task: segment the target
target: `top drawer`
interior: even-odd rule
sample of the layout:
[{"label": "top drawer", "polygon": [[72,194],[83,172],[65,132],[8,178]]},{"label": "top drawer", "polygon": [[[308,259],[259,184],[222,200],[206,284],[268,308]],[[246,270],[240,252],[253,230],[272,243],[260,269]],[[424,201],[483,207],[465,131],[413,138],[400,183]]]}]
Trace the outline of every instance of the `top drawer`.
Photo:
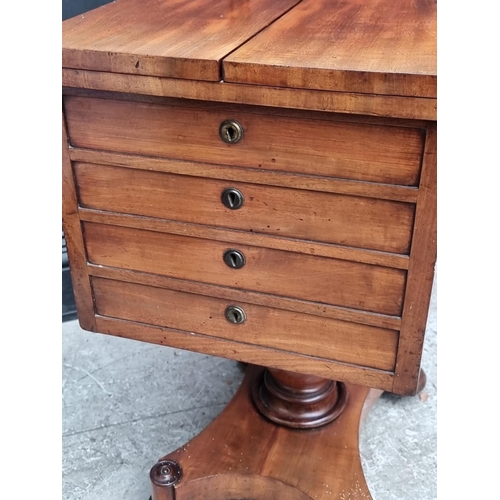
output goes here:
[{"label": "top drawer", "polygon": [[[203,162],[291,172],[392,184],[414,186],[418,184],[424,137],[422,129],[335,121],[328,119],[315,119],[277,115],[277,111],[267,111],[265,115],[257,109],[245,108],[242,112],[238,108],[221,105],[214,107],[207,105],[183,106],[81,97],[65,96],[65,111],[71,146],[77,147]],[[219,137],[219,129],[222,122],[229,119],[236,120],[244,130],[240,142],[228,144]]]}]

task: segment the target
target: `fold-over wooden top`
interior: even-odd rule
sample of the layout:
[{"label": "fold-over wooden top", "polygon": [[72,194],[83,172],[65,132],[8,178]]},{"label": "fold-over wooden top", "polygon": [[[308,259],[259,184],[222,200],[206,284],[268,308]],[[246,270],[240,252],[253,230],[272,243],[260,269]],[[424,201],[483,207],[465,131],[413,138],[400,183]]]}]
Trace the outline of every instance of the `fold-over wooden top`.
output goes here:
[{"label": "fold-over wooden top", "polygon": [[221,79],[221,59],[272,22],[300,0],[117,0],[112,3],[63,22],[63,67],[130,74],[162,76],[176,78],[217,81]]},{"label": "fold-over wooden top", "polygon": [[223,65],[225,81],[271,86],[420,97],[436,97],[436,0],[304,0],[289,12],[225,59]]}]

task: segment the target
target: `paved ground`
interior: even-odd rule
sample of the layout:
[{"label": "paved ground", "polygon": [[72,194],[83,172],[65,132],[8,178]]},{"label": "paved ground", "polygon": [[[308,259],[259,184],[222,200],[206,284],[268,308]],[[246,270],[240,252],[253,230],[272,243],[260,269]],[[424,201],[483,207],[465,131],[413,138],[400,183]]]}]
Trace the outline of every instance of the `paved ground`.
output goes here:
[{"label": "paved ground", "polygon": [[[199,432],[220,412],[236,390],[243,374],[238,363],[222,359],[118,338],[85,332],[74,321],[63,324],[63,498],[67,500],[147,500],[150,493],[148,472],[158,458],[183,444]],[[366,478],[374,500],[433,500],[437,498],[436,475],[436,417],[437,395],[436,368],[436,291],[435,287],[428,323],[423,366],[428,376],[427,387],[418,398],[400,398],[385,393],[371,411],[361,433],[360,444]]]}]

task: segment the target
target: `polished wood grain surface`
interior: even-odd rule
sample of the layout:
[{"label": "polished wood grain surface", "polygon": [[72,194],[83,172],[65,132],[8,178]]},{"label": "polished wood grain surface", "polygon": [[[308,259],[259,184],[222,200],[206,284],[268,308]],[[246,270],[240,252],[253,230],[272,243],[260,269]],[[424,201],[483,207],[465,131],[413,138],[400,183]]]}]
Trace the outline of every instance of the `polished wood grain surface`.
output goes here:
[{"label": "polished wood grain surface", "polygon": [[63,67],[131,74],[153,75],[187,79],[220,81],[221,77],[220,60],[293,6],[298,0],[247,0],[241,1],[223,0],[117,0],[99,8],[63,22],[62,59]]},{"label": "polished wood grain surface", "polygon": [[[262,248],[245,245],[237,245],[170,234],[90,223],[84,223],[84,230],[88,259],[92,263],[197,281],[291,297],[392,315],[400,315],[407,273],[401,270]],[[224,251],[234,248],[245,254],[246,264],[241,269],[234,269],[227,266],[223,259]]]},{"label": "polished wood grain surface", "polygon": [[215,82],[186,80],[169,78],[68,69],[62,69],[62,80],[65,94],[74,89],[84,89],[102,91],[112,91],[126,93],[131,92],[137,95],[149,95],[231,103],[235,103],[306,110],[315,110],[359,115],[422,120],[437,120],[437,100],[433,98],[426,98],[312,90]]},{"label": "polished wood grain surface", "polygon": [[[92,281],[97,311],[100,315],[160,326],[223,338],[239,342],[265,346],[288,351],[389,371],[394,369],[399,332],[389,330],[297,313],[235,301],[224,300],[200,295],[94,277]],[[243,324],[231,324],[225,317],[225,309],[234,303],[245,311],[247,318]]]},{"label": "polished wood grain surface", "polygon": [[[153,172],[92,164],[76,163],[74,167],[80,205],[87,208],[246,230],[252,232],[269,234],[405,254],[409,252],[414,210],[414,205],[366,198],[258,185]],[[243,200],[241,208],[232,210],[221,202],[221,194],[228,188],[237,189]]]},{"label": "polished wood grain surface", "polygon": [[[76,147],[240,166],[244,166],[262,170],[273,170],[412,186],[418,183],[424,136],[423,129],[352,123],[282,116],[272,110],[264,114],[250,107],[224,109],[223,104],[216,107],[170,105],[66,96],[64,103],[71,144]],[[243,139],[235,144],[225,144],[219,136],[219,126],[225,119],[236,119],[244,129]]]},{"label": "polished wood grain surface", "polygon": [[436,0],[399,0],[388,2],[384,0],[304,0],[287,14],[226,58],[223,63],[225,81],[270,86],[327,90],[401,96],[436,97]]}]

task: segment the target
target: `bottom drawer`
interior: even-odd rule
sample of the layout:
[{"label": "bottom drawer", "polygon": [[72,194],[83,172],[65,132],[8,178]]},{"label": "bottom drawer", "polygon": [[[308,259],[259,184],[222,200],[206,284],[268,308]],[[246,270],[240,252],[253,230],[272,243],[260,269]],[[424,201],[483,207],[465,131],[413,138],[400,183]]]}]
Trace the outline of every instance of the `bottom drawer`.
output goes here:
[{"label": "bottom drawer", "polygon": [[[239,302],[235,302],[189,293],[102,278],[93,277],[92,281],[97,315],[104,316],[187,331],[249,344],[274,348],[281,350],[388,371],[394,371],[399,336],[400,332],[311,315]],[[247,318],[240,324],[235,324],[226,319],[226,310],[232,304],[242,309]]]}]

